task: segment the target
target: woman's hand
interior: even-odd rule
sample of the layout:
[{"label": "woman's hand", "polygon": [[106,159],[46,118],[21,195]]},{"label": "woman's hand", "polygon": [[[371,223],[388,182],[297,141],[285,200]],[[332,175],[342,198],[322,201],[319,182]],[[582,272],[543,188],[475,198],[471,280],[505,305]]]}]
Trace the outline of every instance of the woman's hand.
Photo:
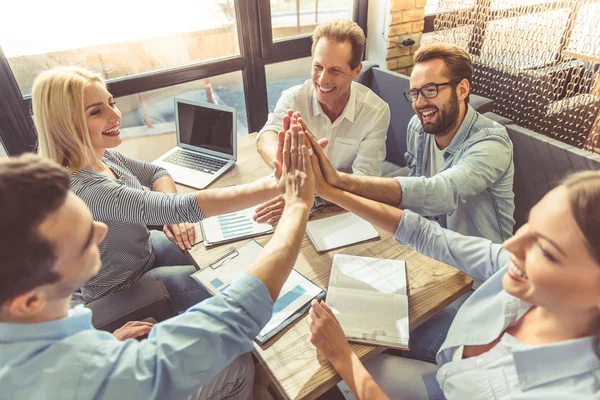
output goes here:
[{"label": "woman's hand", "polygon": [[278,222],[285,206],[285,202],[282,196],[278,196],[262,204],[255,209],[255,214],[253,218],[256,222],[261,223],[265,222],[272,225]]},{"label": "woman's hand", "polygon": [[141,321],[128,321],[125,325],[118,329],[113,332],[113,336],[119,340],[123,341],[130,338],[136,338],[148,334],[153,327],[153,323],[149,322]]},{"label": "woman's hand", "polygon": [[308,324],[310,333],[310,341],[317,349],[321,353],[336,367],[337,363],[344,360],[349,360],[353,352],[341,327],[337,319],[330,308],[322,301],[320,302],[313,300],[306,320]]},{"label": "woman's hand", "polygon": [[189,250],[194,245],[196,241],[195,228],[194,224],[188,223],[183,223],[179,224],[164,225],[163,230],[168,239],[179,246],[181,250]]}]

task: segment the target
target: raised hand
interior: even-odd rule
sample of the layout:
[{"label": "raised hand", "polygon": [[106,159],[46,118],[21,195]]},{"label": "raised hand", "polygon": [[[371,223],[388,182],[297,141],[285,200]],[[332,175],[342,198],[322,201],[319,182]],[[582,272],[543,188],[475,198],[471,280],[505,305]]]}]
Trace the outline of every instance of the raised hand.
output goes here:
[{"label": "raised hand", "polygon": [[309,207],[312,205],[314,197],[314,176],[310,159],[309,150],[305,143],[305,135],[298,124],[292,124],[290,129],[285,134],[282,152],[281,176],[278,182],[278,186],[283,198],[286,203],[297,201],[299,200],[303,202]]},{"label": "raised hand", "polygon": [[323,149],[328,143],[325,139],[317,140],[313,134],[311,133],[302,117],[297,117],[297,123],[301,125],[306,135],[307,142],[309,142],[314,153],[318,159],[321,171],[326,181],[333,186],[337,186],[340,179],[339,173],[332,165]]}]

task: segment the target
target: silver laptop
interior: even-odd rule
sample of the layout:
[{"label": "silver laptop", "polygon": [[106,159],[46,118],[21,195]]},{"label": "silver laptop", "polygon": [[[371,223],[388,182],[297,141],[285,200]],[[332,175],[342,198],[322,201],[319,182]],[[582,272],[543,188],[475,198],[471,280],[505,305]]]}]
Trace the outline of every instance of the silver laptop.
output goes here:
[{"label": "silver laptop", "polygon": [[237,121],[236,110],[230,107],[182,98],[175,98],[175,107],[177,146],[157,159],[152,163],[165,168],[171,175],[175,182],[196,188],[203,189],[217,179],[233,166],[237,158]]}]

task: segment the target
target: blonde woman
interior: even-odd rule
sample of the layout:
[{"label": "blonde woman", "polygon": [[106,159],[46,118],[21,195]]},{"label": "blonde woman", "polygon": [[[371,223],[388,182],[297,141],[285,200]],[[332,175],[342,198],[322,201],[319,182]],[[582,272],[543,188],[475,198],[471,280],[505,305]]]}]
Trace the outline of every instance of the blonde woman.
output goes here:
[{"label": "blonde woman", "polygon": [[[87,204],[96,220],[106,223],[109,227],[108,235],[100,246],[102,267],[99,273],[82,287],[81,296],[86,303],[130,285],[143,277],[156,277],[162,280],[170,293],[175,309],[181,311],[206,298],[206,294],[189,276],[195,269],[180,249],[193,245],[193,229],[183,223],[194,223],[205,217],[246,208],[272,198],[278,195],[275,179],[261,180],[250,184],[220,189],[211,189],[189,194],[177,194],[175,183],[166,170],[160,167],[124,156],[113,149],[121,143],[120,130],[121,114],[100,75],[78,67],[60,67],[41,73],[33,85],[32,100],[34,119],[39,139],[39,153],[66,167],[71,174],[71,190]],[[145,225],[165,225],[164,232],[149,231]]]},{"label": "blonde woman", "polygon": [[347,382],[359,399],[583,399],[597,398],[600,373],[600,172],[583,172],[573,175],[547,194],[531,211],[528,223],[502,244],[495,244],[486,239],[464,236],[446,229],[408,210],[402,210],[329,187],[318,171],[318,163],[313,163],[317,182],[317,194],[394,233],[397,242],[414,247],[419,252],[454,266],[473,277],[485,281],[460,308],[437,355],[437,365],[383,354],[370,360],[363,366],[349,345],[333,311],[324,304],[314,302],[307,318],[311,333],[311,341]]}]

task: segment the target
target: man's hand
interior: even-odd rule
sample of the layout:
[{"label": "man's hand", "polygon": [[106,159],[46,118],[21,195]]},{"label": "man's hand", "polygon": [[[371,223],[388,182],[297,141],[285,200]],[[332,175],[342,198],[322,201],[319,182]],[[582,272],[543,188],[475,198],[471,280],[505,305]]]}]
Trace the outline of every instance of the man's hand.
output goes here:
[{"label": "man's hand", "polygon": [[306,134],[307,141],[310,143],[311,147],[319,162],[321,171],[324,177],[329,184],[337,187],[341,178],[339,172],[334,168],[323,150],[328,142],[324,144],[323,139],[317,141],[314,135],[311,133],[303,119],[300,117],[296,120],[302,127]]},{"label": "man's hand", "polygon": [[264,203],[263,203],[255,209],[255,213],[253,218],[256,222],[261,223],[265,222],[269,224],[273,224],[277,223],[280,218],[282,213],[285,206],[285,202],[282,196],[278,196]]},{"label": "man's hand", "polygon": [[349,359],[352,353],[352,350],[340,325],[337,319],[329,307],[322,301],[313,300],[306,320],[309,327],[310,335],[310,341],[335,367],[337,362],[342,362]]},{"label": "man's hand", "polygon": [[117,339],[123,341],[130,338],[136,338],[145,335],[149,333],[153,326],[152,322],[138,321],[129,321],[124,325],[120,328],[114,331],[113,334]]},{"label": "man's hand", "polygon": [[183,223],[179,224],[165,225],[164,224],[163,231],[169,240],[179,246],[181,250],[191,249],[191,248],[195,243],[196,239],[195,234],[195,228],[193,224],[187,223]]},{"label": "man's hand", "polygon": [[[305,135],[298,124],[293,124],[290,129],[285,134],[284,141],[284,145],[282,149],[282,166],[280,164],[281,176],[278,182],[278,187],[286,204],[290,204],[299,200],[305,203],[308,208],[312,206],[314,199],[314,177],[308,148],[305,144]],[[276,160],[276,164],[280,163]]]}]

